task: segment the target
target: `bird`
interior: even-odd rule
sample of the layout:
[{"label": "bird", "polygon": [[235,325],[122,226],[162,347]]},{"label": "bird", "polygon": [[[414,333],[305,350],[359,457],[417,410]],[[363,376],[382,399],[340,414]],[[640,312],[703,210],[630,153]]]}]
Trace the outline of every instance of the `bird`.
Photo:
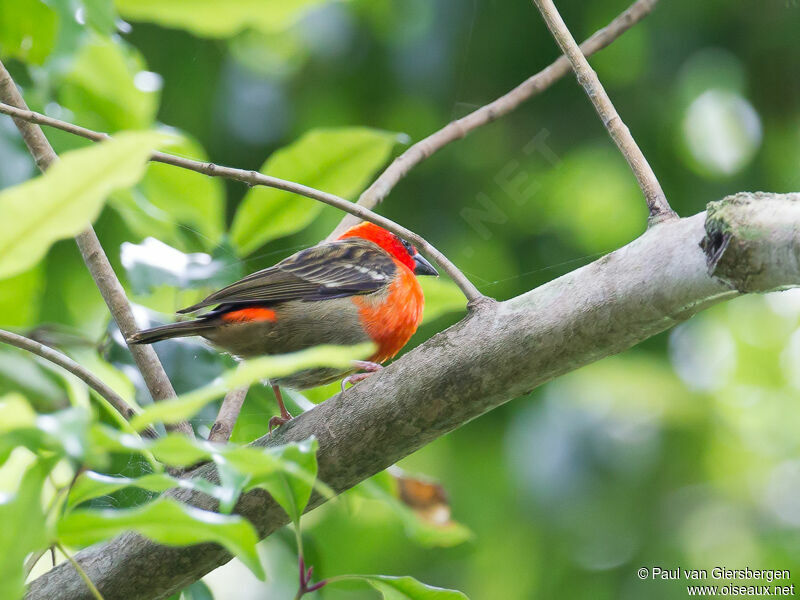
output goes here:
[{"label": "bird", "polygon": [[323,367],[306,369],[271,381],[281,415],[270,418],[268,429],[285,424],[292,418],[282,399],[280,387],[302,390],[342,379],[342,392],[348,382],[354,384],[382,368],[381,363],[394,357],[415,333],[422,319],[424,296],[417,276],[438,276],[436,269],[406,240],[371,222],[362,222],[347,230],[335,240],[323,242],[295,253],[274,265],[251,274],[211,294],[201,301],[177,312],[188,315],[209,307],[214,308],[196,318],[139,331],[128,337],[128,343],[149,344],[177,337],[200,336],[218,348],[240,359],[292,352],[323,344],[351,345],[372,341],[377,348],[367,361],[354,361],[349,369]]}]

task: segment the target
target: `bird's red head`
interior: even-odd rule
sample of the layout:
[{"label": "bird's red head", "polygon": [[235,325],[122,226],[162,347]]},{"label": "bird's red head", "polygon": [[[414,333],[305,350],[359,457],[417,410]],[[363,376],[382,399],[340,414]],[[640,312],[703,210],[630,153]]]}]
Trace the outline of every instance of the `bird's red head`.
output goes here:
[{"label": "bird's red head", "polygon": [[425,258],[421,256],[415,247],[407,241],[375,224],[368,222],[363,222],[346,231],[338,239],[357,237],[371,241],[382,248],[402,264],[418,275],[430,275],[439,276],[436,271]]}]

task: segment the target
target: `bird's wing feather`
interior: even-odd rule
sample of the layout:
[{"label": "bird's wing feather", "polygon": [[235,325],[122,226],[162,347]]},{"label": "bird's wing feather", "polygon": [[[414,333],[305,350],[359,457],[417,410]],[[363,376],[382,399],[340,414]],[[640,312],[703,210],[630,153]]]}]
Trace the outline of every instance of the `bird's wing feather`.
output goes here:
[{"label": "bird's wing feather", "polygon": [[212,294],[199,303],[178,312],[192,312],[204,307],[218,304],[237,305],[258,303],[267,305],[294,300],[321,300],[376,292],[391,282],[397,268],[393,258],[381,248],[372,242],[358,238],[347,239],[320,244],[292,255],[274,266],[254,273]]}]

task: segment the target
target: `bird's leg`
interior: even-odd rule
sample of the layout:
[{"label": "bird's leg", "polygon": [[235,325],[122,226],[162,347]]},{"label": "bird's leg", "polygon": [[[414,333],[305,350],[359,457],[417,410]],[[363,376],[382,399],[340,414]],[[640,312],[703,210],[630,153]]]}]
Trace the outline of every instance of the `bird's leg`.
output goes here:
[{"label": "bird's leg", "polygon": [[355,360],[351,362],[355,368],[365,371],[363,372],[350,375],[342,380],[341,387],[341,391],[344,392],[346,384],[349,383],[352,385],[368,377],[372,374],[383,369],[383,366],[375,362],[358,360]]},{"label": "bird's leg", "polygon": [[273,427],[278,427],[286,423],[292,419],[292,415],[287,410],[283,401],[281,392],[278,385],[273,384],[272,386],[280,411],[280,416],[273,416],[268,423],[269,433],[271,434]]}]

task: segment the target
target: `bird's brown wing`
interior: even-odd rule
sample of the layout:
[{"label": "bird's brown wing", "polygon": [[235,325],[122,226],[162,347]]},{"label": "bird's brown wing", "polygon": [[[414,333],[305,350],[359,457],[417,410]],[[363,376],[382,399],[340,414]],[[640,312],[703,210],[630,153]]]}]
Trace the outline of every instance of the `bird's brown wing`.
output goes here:
[{"label": "bird's brown wing", "polygon": [[366,294],[378,291],[391,281],[397,268],[391,256],[373,242],[357,238],[348,238],[344,240],[323,243],[294,254],[274,266],[254,273],[212,294],[199,303],[177,312],[189,313],[211,305],[223,304],[232,306],[255,304],[271,305],[292,300],[322,300],[346,296]]}]

